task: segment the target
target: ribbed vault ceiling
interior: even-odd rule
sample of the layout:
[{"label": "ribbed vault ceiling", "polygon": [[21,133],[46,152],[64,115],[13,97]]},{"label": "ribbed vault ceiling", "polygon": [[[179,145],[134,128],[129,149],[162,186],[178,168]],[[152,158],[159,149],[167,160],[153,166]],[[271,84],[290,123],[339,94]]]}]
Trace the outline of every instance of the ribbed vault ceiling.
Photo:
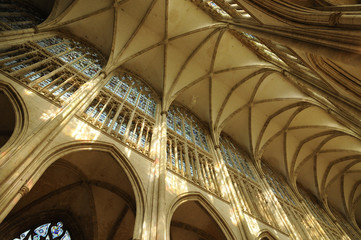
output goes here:
[{"label": "ribbed vault ceiling", "polygon": [[306,95],[285,76],[280,68],[262,59],[258,53],[235,36],[225,23],[216,21],[189,0],[125,0],[121,1],[103,0],[76,0],[71,3],[59,1],[54,4],[54,9],[48,20],[39,27],[40,30],[59,30],[69,32],[92,43],[109,59],[105,71],[109,72],[121,66],[139,75],[154,88],[161,98],[164,111],[175,100],[187,106],[202,120],[209,126],[215,139],[222,130],[227,133],[252,155],[257,162],[266,161],[281,172],[295,188],[297,181],[326,203],[330,203],[349,216],[356,214],[356,218],[361,223],[361,212],[359,203],[361,198],[361,142],[359,137],[332,117],[324,106],[312,98]]}]

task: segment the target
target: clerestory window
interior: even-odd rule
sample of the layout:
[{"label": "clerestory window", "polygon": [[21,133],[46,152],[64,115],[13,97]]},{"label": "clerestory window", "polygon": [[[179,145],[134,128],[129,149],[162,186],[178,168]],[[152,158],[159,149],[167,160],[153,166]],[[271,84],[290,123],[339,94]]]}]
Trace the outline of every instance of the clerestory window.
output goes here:
[{"label": "clerestory window", "polygon": [[153,133],[153,129],[155,122],[155,116],[157,103],[156,93],[139,78],[130,73],[124,71],[120,71],[112,75],[106,84],[97,96],[92,101],[81,115],[81,117],[103,131],[122,141],[146,155],[150,153],[151,140]]},{"label": "clerestory window", "polygon": [[58,36],[52,36],[46,38],[28,42],[3,49],[0,49],[0,65],[2,71],[34,89],[56,102],[61,104],[73,94],[87,81],[97,75],[102,68],[104,63],[104,58],[93,48],[81,42],[68,37]]}]

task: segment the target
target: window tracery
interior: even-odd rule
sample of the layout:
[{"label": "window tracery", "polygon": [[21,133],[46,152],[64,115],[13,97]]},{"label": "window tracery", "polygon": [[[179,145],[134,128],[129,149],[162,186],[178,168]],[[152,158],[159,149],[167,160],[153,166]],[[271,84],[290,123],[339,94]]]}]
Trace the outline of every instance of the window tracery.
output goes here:
[{"label": "window tracery", "polygon": [[111,77],[106,84],[81,115],[81,117],[103,131],[124,142],[130,146],[149,156],[154,124],[155,124],[156,102],[156,96],[153,91],[138,78],[126,72],[118,72]]},{"label": "window tracery", "polygon": [[102,68],[104,61],[101,55],[92,48],[87,46],[81,42],[66,37],[55,36],[29,42],[0,50],[0,65],[2,71],[24,83],[56,102],[61,104],[73,94],[88,80],[96,75]]},{"label": "window tracery", "polygon": [[219,188],[217,184],[216,176],[213,161],[209,152],[209,146],[207,140],[206,131],[201,126],[198,120],[188,111],[178,106],[173,106],[168,110],[167,119],[167,124],[168,128],[167,135],[167,168],[175,172],[201,186],[210,191],[218,195],[220,194]]},{"label": "window tracery", "polygon": [[66,240],[71,240],[71,237],[69,231],[64,227],[62,222],[58,222],[56,223],[46,223],[36,227],[32,229],[29,229],[20,234],[19,238],[15,238],[12,240]]},{"label": "window tracery", "polygon": [[304,201],[306,204],[308,209],[312,215],[312,216],[317,222],[321,227],[322,230],[323,228],[324,233],[329,239],[334,240],[341,239],[341,237],[342,233],[339,232],[337,228],[334,224],[333,222],[322,207],[318,202],[315,197],[314,197],[309,193],[305,191],[302,187],[298,187],[301,193],[304,197]]},{"label": "window tracery", "polygon": [[247,159],[246,159],[237,146],[228,136],[223,133],[222,133],[220,137],[220,148],[222,155],[224,161],[226,165],[232,169],[237,171],[243,175],[255,181],[256,179],[253,171],[254,171],[251,166]]},{"label": "window tracery", "polygon": [[45,19],[37,10],[30,6],[25,4],[23,1],[12,1],[0,1],[0,31],[14,30],[30,28],[35,26],[39,24],[45,20]]}]

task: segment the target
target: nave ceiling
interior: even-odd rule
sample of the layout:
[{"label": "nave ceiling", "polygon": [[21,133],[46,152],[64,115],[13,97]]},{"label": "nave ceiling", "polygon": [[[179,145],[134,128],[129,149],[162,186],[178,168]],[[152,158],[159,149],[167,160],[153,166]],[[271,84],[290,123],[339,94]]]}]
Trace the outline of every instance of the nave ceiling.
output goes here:
[{"label": "nave ceiling", "polygon": [[[265,161],[282,173],[294,188],[298,182],[327,204],[335,206],[346,215],[353,216],[361,223],[361,210],[360,206],[361,194],[361,139],[358,131],[353,131],[333,113],[337,107],[328,98],[297,81],[301,76],[289,76],[287,69],[292,69],[292,65],[284,67],[266,60],[265,56],[249,44],[249,38],[233,30],[227,22],[217,21],[191,1],[185,0],[125,0],[121,1],[105,0],[71,0],[66,1],[55,1],[53,9],[47,20],[38,27],[39,31],[57,30],[70,33],[91,43],[104,54],[108,61],[104,70],[107,74],[120,66],[136,74],[146,81],[160,96],[163,110],[167,110],[174,101],[186,106],[208,126],[216,142],[221,131],[227,132],[258,164]],[[327,77],[322,71],[319,75],[326,85],[347,96],[349,93],[333,82],[328,82]],[[310,54],[299,50],[295,51],[306,61]],[[356,91],[351,97],[356,102],[360,102]],[[260,13],[252,8],[249,13],[254,16]],[[272,17],[258,16],[265,21]],[[361,113],[355,112],[356,117]]]}]

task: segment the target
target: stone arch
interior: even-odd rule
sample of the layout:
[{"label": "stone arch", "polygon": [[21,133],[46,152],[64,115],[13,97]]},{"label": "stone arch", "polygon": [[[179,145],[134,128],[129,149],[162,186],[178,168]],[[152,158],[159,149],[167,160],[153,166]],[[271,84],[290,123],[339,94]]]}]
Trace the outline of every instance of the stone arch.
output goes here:
[{"label": "stone arch", "polygon": [[276,240],[276,239],[270,232],[266,230],[261,230],[259,234],[257,240]]},{"label": "stone arch", "polygon": [[[136,171],[123,153],[114,145],[102,142],[77,141],[57,146],[57,147],[46,153],[35,162],[31,168],[34,169],[31,176],[25,185],[28,189],[32,189],[46,171],[55,163],[63,160],[59,160],[80,152],[91,151],[109,155],[112,160],[115,160],[115,164],[120,167],[125,175],[125,178],[129,181],[133,194],[135,204],[134,224],[132,235],[134,239],[140,239],[145,210],[145,190]],[[122,195],[121,191],[114,186],[105,182],[89,180],[85,183],[111,191],[115,194]],[[74,184],[82,184],[81,182]],[[131,206],[129,210],[133,210]]]},{"label": "stone arch", "polygon": [[[182,205],[186,203],[193,202],[199,205],[209,216],[215,223],[219,228],[221,232],[226,239],[230,239],[235,240],[236,238],[234,234],[230,229],[228,225],[225,220],[212,204],[199,192],[189,192],[180,195],[174,200],[168,212],[166,220],[167,228],[167,238],[170,239],[171,228],[171,224],[173,216],[177,209]],[[189,225],[185,226],[191,231],[195,231],[193,230],[197,228]],[[217,239],[213,237],[212,239]]]},{"label": "stone arch", "polygon": [[14,87],[9,84],[5,82],[0,81],[0,99],[1,104],[0,109],[0,115],[2,115],[1,112],[6,112],[7,118],[0,119],[0,132],[3,132],[5,136],[2,134],[0,141],[0,149],[6,150],[7,149],[23,136],[27,128],[28,122],[28,115],[25,103],[17,92]]}]

